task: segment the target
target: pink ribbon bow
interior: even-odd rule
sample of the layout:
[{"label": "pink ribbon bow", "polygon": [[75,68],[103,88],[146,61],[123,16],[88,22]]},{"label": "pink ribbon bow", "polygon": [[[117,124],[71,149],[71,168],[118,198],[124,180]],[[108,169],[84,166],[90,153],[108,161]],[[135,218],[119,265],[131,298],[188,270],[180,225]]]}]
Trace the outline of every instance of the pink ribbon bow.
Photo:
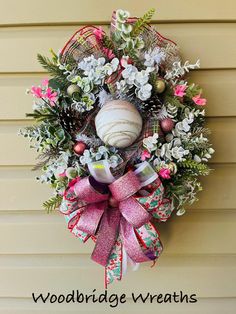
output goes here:
[{"label": "pink ribbon bow", "polygon": [[96,244],[92,255],[92,259],[103,266],[107,266],[110,255],[119,233],[127,253],[132,260],[137,263],[148,261],[156,259],[155,251],[150,250],[144,251],[141,247],[134,228],[139,228],[146,223],[150,221],[151,216],[147,211],[137,200],[134,196],[141,188],[140,182],[132,170],[130,171],[108,186],[103,184],[103,191],[98,190],[102,185],[94,180],[93,177],[86,177],[75,183],[74,187],[74,191],[81,205],[81,207],[77,214],[69,221],[68,225],[70,229],[75,227],[88,235],[97,237]]},{"label": "pink ribbon bow", "polygon": [[[66,206],[61,206],[61,211],[65,216],[68,223],[68,228],[78,237],[84,242],[90,237],[94,240],[96,244],[91,256],[93,260],[106,268],[106,284],[111,282],[115,279],[120,280],[122,276],[122,262],[123,250],[125,250],[130,259],[135,263],[139,263],[147,261],[155,261],[160,255],[162,248],[158,232],[150,221],[152,216],[159,221],[166,221],[171,214],[172,209],[170,200],[163,198],[164,192],[164,188],[159,178],[149,186],[140,190],[141,184],[134,171],[130,171],[109,185],[98,182],[91,176],[81,179],[75,179],[71,181],[65,194],[63,204]],[[145,196],[139,193],[145,190]],[[139,191],[138,195],[135,194]]]}]

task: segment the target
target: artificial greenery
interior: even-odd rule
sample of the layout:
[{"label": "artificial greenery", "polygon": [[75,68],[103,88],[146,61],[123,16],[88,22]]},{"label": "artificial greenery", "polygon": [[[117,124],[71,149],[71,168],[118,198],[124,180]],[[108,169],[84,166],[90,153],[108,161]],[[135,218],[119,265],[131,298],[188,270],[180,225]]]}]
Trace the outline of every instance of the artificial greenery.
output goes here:
[{"label": "artificial greenery", "polygon": [[60,205],[62,201],[62,196],[57,194],[57,195],[52,197],[48,200],[43,203],[43,208],[49,213],[55,209],[57,209]]},{"label": "artificial greenery", "polygon": [[154,16],[155,10],[154,8],[153,8],[148,11],[148,12],[143,15],[143,17],[139,18],[138,19],[135,23],[132,30],[131,35],[133,37],[137,37],[141,32],[145,26],[147,24],[151,21],[153,14]]},{"label": "artificial greenery", "polygon": [[52,85],[55,81],[59,87],[63,87],[66,85],[68,85],[68,83],[64,74],[63,70],[61,70],[58,66],[56,62],[55,56],[54,56],[51,61],[48,57],[43,56],[40,54],[38,54],[37,57],[38,61],[45,70],[53,77],[52,83]]},{"label": "artificial greenery", "polygon": [[196,162],[196,161],[188,159],[188,160],[183,161],[178,164],[179,169],[180,168],[183,168],[187,170],[190,170],[194,176],[203,175],[208,175],[209,173],[209,167],[205,164]]},{"label": "artificial greenery", "polygon": [[[111,31],[109,35],[99,28],[90,26],[77,33],[59,55],[51,50],[51,59],[38,54],[38,60],[42,67],[53,77],[49,80],[44,80],[41,86],[33,86],[30,92],[34,97],[34,111],[26,116],[36,119],[38,126],[26,129],[22,134],[30,139],[39,153],[43,156],[36,167],[43,169],[44,174],[40,177],[40,181],[50,183],[57,193],[62,195],[68,183],[63,181],[68,175],[67,168],[73,168],[81,175],[80,169],[84,169],[83,175],[89,175],[87,166],[91,161],[107,159],[112,165],[114,172],[121,168],[123,174],[127,170],[124,165],[128,162],[126,151],[121,148],[112,148],[112,157],[108,154],[106,145],[97,136],[94,123],[95,116],[102,106],[110,100],[123,99],[135,105],[142,116],[144,127],[147,123],[147,133],[143,132],[137,145],[133,145],[134,151],[129,165],[134,165],[146,159],[157,172],[170,199],[177,199],[181,208],[185,202],[193,202],[196,198],[196,192],[200,190],[200,184],[197,180],[197,176],[209,174],[209,169],[206,164],[214,151],[207,137],[208,131],[203,127],[205,120],[203,107],[207,101],[202,97],[202,89],[197,85],[187,83],[186,74],[191,70],[199,67],[199,61],[192,65],[187,61],[183,64],[176,45],[163,37],[161,45],[154,45],[157,34],[149,24],[155,10],[151,9],[140,18],[132,19],[126,10],[117,10],[113,19]],[[43,205],[50,210],[57,205],[58,197],[54,197]],[[164,91],[158,90],[158,80],[162,80],[164,84]],[[86,37],[86,33],[93,34],[94,46],[91,45],[90,36]],[[84,148],[76,152],[76,144]]]}]

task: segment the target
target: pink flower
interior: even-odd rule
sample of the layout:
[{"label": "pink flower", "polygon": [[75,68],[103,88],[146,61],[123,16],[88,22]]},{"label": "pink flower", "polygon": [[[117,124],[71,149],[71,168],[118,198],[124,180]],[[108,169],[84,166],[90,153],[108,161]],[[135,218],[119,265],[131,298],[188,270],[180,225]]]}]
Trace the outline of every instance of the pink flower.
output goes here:
[{"label": "pink flower", "polygon": [[201,97],[200,93],[199,95],[194,96],[192,99],[196,105],[202,106],[206,105],[207,100],[205,98],[201,98]]},{"label": "pink flower", "polygon": [[49,80],[47,79],[43,79],[42,82],[43,87],[44,86],[48,86]]},{"label": "pink flower", "polygon": [[159,175],[164,179],[170,179],[170,169],[164,168],[163,168],[159,171]]},{"label": "pink flower", "polygon": [[32,86],[31,91],[31,92],[34,96],[38,98],[42,98],[43,96],[42,92],[42,88],[40,87]]},{"label": "pink flower", "polygon": [[144,161],[148,158],[152,157],[151,156],[151,154],[146,150],[144,150],[141,155],[141,160]]},{"label": "pink flower", "polygon": [[108,58],[109,60],[113,59],[115,56],[113,52],[111,52],[113,51],[107,48],[103,48],[104,55],[105,54]]},{"label": "pink flower", "polygon": [[50,103],[53,107],[54,105],[54,103],[57,99],[57,92],[54,92],[50,89],[52,88],[47,88],[45,94],[42,96],[45,98],[49,100],[50,100]]},{"label": "pink flower", "polygon": [[93,33],[95,36],[97,40],[102,40],[102,39],[104,35],[104,31],[103,33],[102,27],[100,27],[96,28],[93,32]]},{"label": "pink flower", "polygon": [[177,85],[176,87],[175,85],[174,91],[174,95],[180,97],[182,97],[186,94],[185,91],[187,88],[187,86],[185,85]]}]

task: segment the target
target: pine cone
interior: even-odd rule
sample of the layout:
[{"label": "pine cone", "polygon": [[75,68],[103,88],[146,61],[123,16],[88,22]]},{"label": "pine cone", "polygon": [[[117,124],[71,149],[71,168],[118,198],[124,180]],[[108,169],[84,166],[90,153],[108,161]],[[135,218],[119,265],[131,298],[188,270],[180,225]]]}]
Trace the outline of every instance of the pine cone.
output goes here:
[{"label": "pine cone", "polygon": [[86,118],[87,117],[82,117],[80,113],[74,109],[73,109],[70,105],[66,107],[62,107],[58,114],[59,120],[61,125],[69,134],[73,136],[75,133],[77,131],[82,128],[83,125],[82,120],[83,122]]},{"label": "pine cone", "polygon": [[142,103],[142,107],[145,112],[147,115],[151,115],[158,112],[158,109],[160,109],[162,105],[162,103],[160,99],[157,95],[153,95],[151,98],[146,101]]}]

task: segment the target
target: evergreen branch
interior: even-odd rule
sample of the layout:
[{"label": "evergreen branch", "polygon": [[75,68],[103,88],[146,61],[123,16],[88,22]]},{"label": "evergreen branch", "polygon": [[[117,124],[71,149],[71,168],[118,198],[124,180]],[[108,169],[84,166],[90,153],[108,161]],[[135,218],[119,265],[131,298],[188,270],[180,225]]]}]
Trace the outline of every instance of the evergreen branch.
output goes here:
[{"label": "evergreen branch", "polygon": [[38,122],[44,121],[46,120],[50,121],[48,120],[54,120],[56,119],[54,115],[52,114],[45,114],[38,112],[35,111],[34,113],[30,113],[26,114],[26,117],[29,117],[34,119]]},{"label": "evergreen branch", "polygon": [[188,88],[186,92],[186,97],[190,98],[191,99],[195,96],[200,94],[202,93],[202,89],[197,85],[193,84],[191,84]]},{"label": "evergreen branch", "polygon": [[63,74],[62,70],[60,70],[56,63],[52,61],[48,58],[43,56],[40,54],[38,54],[37,57],[38,61],[42,66],[45,70],[46,70],[53,76],[59,76],[63,75]]},{"label": "evergreen branch", "polygon": [[209,168],[206,164],[200,163],[195,162],[197,161],[191,160],[187,160],[180,162],[178,165],[179,167],[184,168],[193,172],[196,172],[195,176],[196,175],[208,175],[209,173]]},{"label": "evergreen branch", "polygon": [[167,95],[165,99],[165,104],[169,104],[168,103],[178,108],[184,108],[184,105],[175,97],[174,97]]},{"label": "evergreen branch", "polygon": [[104,35],[102,39],[102,43],[103,47],[104,47],[110,50],[117,56],[119,55],[119,53],[114,44],[114,43],[110,37],[106,35]]},{"label": "evergreen branch", "polygon": [[61,205],[62,200],[62,196],[61,195],[58,195],[51,197],[49,200],[44,202],[43,205],[44,209],[49,213],[53,210],[57,208]]},{"label": "evergreen branch", "polygon": [[102,39],[102,45],[106,48],[111,49],[109,50],[114,50],[114,45],[111,39],[106,35],[104,35]]},{"label": "evergreen branch", "polygon": [[54,56],[52,60],[48,59],[50,58],[45,57],[40,54],[38,54],[37,57],[38,61],[45,70],[54,78],[49,81],[56,81],[58,86],[58,83],[63,89],[67,84],[68,86],[68,81],[66,80],[66,76],[64,75],[63,70],[60,69],[56,63],[56,60]]},{"label": "evergreen branch", "polygon": [[155,12],[155,9],[151,8],[148,12],[143,15],[143,17],[139,18],[138,19],[135,23],[133,27],[133,29],[131,33],[131,36],[134,37],[138,36],[146,24],[150,22],[152,17]]},{"label": "evergreen branch", "polygon": [[49,159],[50,158],[47,159],[37,163],[32,169],[32,171],[35,171],[40,170],[48,163]]}]

